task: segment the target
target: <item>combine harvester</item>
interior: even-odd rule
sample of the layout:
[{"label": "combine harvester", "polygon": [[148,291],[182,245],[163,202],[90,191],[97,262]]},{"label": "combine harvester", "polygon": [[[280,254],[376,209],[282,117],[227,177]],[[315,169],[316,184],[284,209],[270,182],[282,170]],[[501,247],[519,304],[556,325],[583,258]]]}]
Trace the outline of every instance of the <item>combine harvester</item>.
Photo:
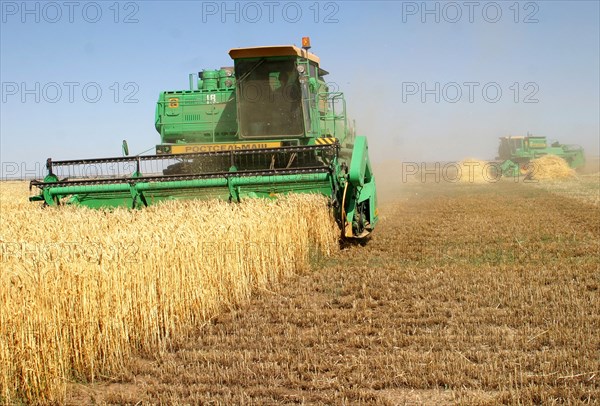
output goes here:
[{"label": "combine harvester", "polygon": [[581,146],[560,144],[559,142],[554,142],[549,146],[546,137],[540,136],[533,136],[529,134],[526,136],[517,136],[501,137],[498,152],[497,160],[503,176],[511,176],[516,177],[520,175],[527,174],[530,170],[529,164],[531,160],[547,155],[554,155],[563,158],[571,168],[575,169],[585,166],[585,161],[584,150]]},{"label": "combine harvester", "polygon": [[189,90],[161,92],[156,108],[155,126],[162,139],[154,155],[128,156],[128,146],[124,140],[122,157],[60,161],[47,160],[48,174],[43,181],[33,180],[30,186],[40,188],[40,193],[29,199],[49,205],[74,204],[96,208],[121,206],[137,208],[172,199],[221,199],[238,202],[247,198],[263,197],[271,198],[290,193],[319,193],[330,198],[332,209],[345,238],[364,238],[372,231],[378,220],[375,181],[368,155],[367,138],[355,135],[347,120],[345,99],[342,93],[330,91],[324,79],[328,73],[320,67],[320,59],[310,52],[310,40],[304,36],[301,49],[291,45],[231,49],[229,53],[235,66],[205,71],[189,76]]}]

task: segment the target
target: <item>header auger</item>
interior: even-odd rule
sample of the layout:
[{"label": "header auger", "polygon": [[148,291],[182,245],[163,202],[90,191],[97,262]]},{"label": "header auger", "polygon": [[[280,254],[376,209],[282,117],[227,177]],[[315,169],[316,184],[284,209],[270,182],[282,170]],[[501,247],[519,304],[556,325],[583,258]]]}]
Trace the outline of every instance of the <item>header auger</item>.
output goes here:
[{"label": "header auger", "polygon": [[29,198],[49,205],[74,204],[97,208],[122,206],[136,208],[171,199],[206,199],[215,198],[238,202],[247,198],[262,197],[270,198],[289,193],[320,193],[330,198],[332,209],[345,238],[362,238],[368,236],[378,221],[375,181],[368,154],[367,138],[355,135],[347,120],[345,100],[342,93],[330,91],[324,79],[328,73],[320,67],[320,59],[308,51],[311,43],[303,38],[303,49],[290,45],[231,49],[229,53],[235,66],[200,72],[189,77],[189,90],[167,91],[161,93],[156,107],[155,126],[162,139],[154,155],[144,155],[62,161],[47,160],[48,174],[43,181],[32,180],[31,185],[40,189],[40,194]]}]

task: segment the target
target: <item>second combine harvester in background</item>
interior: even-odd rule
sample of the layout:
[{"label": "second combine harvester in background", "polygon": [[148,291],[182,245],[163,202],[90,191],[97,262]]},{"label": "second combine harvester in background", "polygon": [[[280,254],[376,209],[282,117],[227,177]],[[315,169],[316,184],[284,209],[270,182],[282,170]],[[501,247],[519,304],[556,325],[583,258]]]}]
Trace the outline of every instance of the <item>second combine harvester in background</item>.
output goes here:
[{"label": "second combine harvester in background", "polygon": [[330,91],[324,79],[327,72],[321,68],[319,58],[308,51],[311,42],[305,37],[302,41],[302,49],[291,45],[231,49],[229,54],[234,61],[234,67],[202,71],[197,79],[191,74],[189,90],[162,92],[156,107],[155,125],[162,142],[156,146],[156,155],[145,155],[62,161],[47,160],[48,174],[43,181],[32,181],[31,185],[40,189],[40,193],[29,199],[50,205],[77,204],[92,207],[140,207],[171,199],[200,199],[217,198],[236,202],[253,197],[273,197],[289,193],[319,193],[329,197],[334,214],[345,238],[364,238],[373,230],[378,218],[374,175],[369,161],[367,138],[355,135],[348,122],[343,93]]},{"label": "second combine harvester in background", "polygon": [[549,145],[545,136],[534,136],[529,134],[526,136],[517,136],[501,137],[499,146],[497,159],[501,169],[502,175],[516,177],[526,174],[534,170],[531,165],[532,160],[548,155],[553,155],[562,158],[571,168],[576,169],[583,167],[585,164],[585,156],[583,148],[577,145],[562,144],[556,141]]}]

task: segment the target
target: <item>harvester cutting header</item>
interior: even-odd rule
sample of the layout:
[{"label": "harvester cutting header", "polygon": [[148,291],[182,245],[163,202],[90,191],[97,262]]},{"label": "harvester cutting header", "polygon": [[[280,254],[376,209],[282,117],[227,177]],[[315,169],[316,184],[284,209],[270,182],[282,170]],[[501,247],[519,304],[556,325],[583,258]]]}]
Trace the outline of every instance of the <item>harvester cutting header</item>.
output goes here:
[{"label": "harvester cutting header", "polygon": [[[319,193],[330,197],[333,211],[345,237],[366,237],[377,223],[377,207],[374,178],[368,155],[367,139],[363,136],[356,136],[349,124],[343,92],[331,92],[323,77],[329,73],[321,68],[319,58],[308,51],[311,42],[305,36],[301,48],[291,45],[231,49],[229,53],[235,66],[203,71],[189,77],[189,89],[161,92],[156,108],[155,126],[162,139],[154,155],[144,155],[62,161],[47,160],[48,174],[43,181],[32,180],[31,185],[40,188],[40,194],[29,198],[50,205],[75,204],[98,208],[122,206],[136,208],[171,199],[200,199],[217,198],[236,202],[253,197],[273,197],[289,193]],[[128,154],[125,141],[123,153]]]}]

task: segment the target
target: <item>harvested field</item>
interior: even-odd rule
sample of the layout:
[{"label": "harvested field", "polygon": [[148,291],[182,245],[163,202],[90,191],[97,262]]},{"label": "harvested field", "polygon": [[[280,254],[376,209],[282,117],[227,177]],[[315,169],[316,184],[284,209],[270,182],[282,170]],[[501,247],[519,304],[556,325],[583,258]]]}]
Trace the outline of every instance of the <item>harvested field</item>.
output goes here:
[{"label": "harvested field", "polygon": [[600,205],[600,172],[594,173],[578,175],[577,179],[571,179],[567,181],[559,179],[560,180],[548,180],[532,183],[535,187],[544,189],[550,193],[559,195],[569,199],[573,199],[596,206],[596,210]]},{"label": "harvested field", "polygon": [[68,403],[151,404],[402,404],[594,404],[600,402],[600,339],[599,260],[600,218],[598,207],[583,201],[567,198],[528,183],[500,182],[490,185],[463,185],[455,183],[398,183],[388,182],[380,209],[383,220],[368,246],[349,246],[331,258],[322,257],[310,271],[293,276],[272,291],[263,290],[250,301],[215,317],[179,345],[154,356],[137,357],[122,376],[92,385],[70,385]]},{"label": "harvested field", "polygon": [[585,167],[578,170],[577,178],[561,179],[546,179],[542,181],[536,181],[530,183],[533,185],[543,189],[551,193],[590,204],[597,207],[600,206],[600,157],[587,156]]}]

